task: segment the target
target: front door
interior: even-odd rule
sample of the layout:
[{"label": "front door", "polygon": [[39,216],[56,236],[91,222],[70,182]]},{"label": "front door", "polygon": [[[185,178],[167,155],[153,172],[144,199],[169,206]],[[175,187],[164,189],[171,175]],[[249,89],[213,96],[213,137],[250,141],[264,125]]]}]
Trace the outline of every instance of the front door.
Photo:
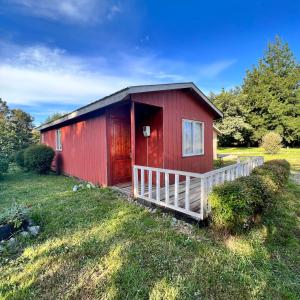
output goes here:
[{"label": "front door", "polygon": [[128,107],[121,108],[121,107],[111,113],[110,118],[110,137],[111,145],[110,149],[111,155],[111,181],[112,185],[115,184],[131,181],[131,150],[130,127],[130,113]]}]

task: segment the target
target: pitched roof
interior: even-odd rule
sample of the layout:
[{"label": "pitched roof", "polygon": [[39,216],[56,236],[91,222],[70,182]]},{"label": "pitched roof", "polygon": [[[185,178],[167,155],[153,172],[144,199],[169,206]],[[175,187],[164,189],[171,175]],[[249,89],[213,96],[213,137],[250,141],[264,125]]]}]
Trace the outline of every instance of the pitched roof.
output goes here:
[{"label": "pitched roof", "polygon": [[36,128],[38,130],[43,130],[60,124],[70,120],[75,119],[79,117],[112,104],[119,102],[127,98],[131,94],[150,92],[171,90],[188,89],[193,91],[203,101],[213,110],[218,117],[223,117],[222,112],[217,108],[214,105],[203,93],[195,84],[191,82],[185,83],[174,83],[168,84],[146,85],[134,86],[128,87],[94,102],[93,102],[74,111],[65,115],[58,119],[41,125]]}]

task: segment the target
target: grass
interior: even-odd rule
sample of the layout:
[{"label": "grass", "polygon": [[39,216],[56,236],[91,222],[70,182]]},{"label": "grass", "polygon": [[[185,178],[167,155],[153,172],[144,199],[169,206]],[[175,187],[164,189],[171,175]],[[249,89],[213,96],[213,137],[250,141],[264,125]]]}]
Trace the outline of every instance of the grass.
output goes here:
[{"label": "grass", "polygon": [[298,171],[300,171],[300,148],[282,148],[278,154],[273,155],[265,153],[264,149],[262,148],[253,148],[255,147],[248,148],[237,147],[235,148],[218,148],[218,154],[227,154],[242,155],[246,156],[250,155],[255,156],[264,156],[265,160],[280,159],[285,159],[289,161],[293,170]]},{"label": "grass", "polygon": [[232,236],[216,234],[210,229],[193,227],[190,234],[182,233],[171,225],[171,216],[164,217],[160,211],[152,215],[145,209],[118,198],[117,194],[107,189],[82,190],[75,193],[71,189],[75,182],[73,179],[55,175],[41,176],[16,172],[5,175],[0,182],[0,210],[10,206],[14,200],[30,206],[32,217],[43,229],[37,237],[18,238],[17,247],[0,254],[0,298],[7,299],[183,299],[300,299],[300,293],[300,201],[300,187],[290,183],[288,191],[277,203],[273,210],[263,217],[263,224],[244,235]]}]

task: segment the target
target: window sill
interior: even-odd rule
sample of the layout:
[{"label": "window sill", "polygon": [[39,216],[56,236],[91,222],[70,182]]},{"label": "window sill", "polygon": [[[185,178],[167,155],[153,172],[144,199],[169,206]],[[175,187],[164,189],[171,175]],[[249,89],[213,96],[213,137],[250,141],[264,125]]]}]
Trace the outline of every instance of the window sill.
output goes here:
[{"label": "window sill", "polygon": [[204,153],[201,153],[197,154],[183,154],[182,157],[184,158],[189,157],[200,156],[204,156]]}]

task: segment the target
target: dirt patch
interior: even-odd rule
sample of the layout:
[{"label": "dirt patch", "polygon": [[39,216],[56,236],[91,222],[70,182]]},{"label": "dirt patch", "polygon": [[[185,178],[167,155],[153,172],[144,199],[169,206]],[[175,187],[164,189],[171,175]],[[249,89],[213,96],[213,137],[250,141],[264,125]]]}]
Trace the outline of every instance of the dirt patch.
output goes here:
[{"label": "dirt patch", "polygon": [[300,172],[298,172],[294,171],[291,175],[291,179],[296,183],[299,185],[300,185]]}]

